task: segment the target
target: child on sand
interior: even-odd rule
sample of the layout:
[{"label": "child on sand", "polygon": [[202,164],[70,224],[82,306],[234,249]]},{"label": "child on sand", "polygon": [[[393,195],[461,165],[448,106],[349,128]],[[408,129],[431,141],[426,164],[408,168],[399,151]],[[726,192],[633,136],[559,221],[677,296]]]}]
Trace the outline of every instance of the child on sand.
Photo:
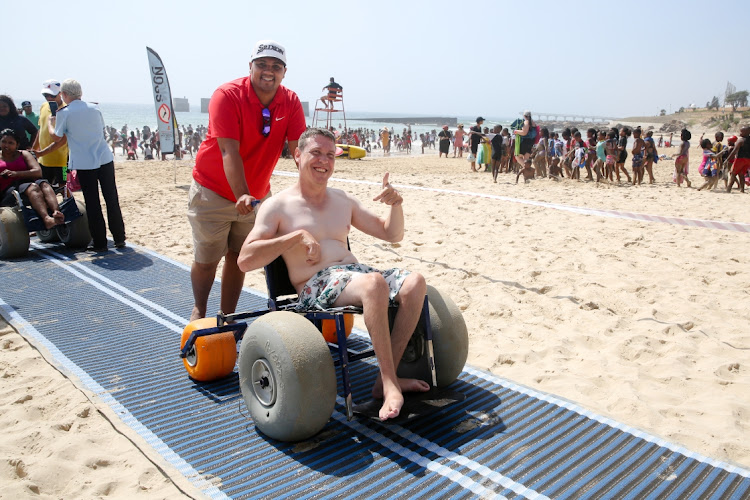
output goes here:
[{"label": "child on sand", "polygon": [[733,166],[734,160],[733,156],[731,162],[729,158],[732,152],[735,148],[738,137],[735,135],[727,139],[727,146],[724,150],[723,155],[723,163],[722,176],[725,180],[726,185],[728,185],[728,181],[731,176],[731,171]]},{"label": "child on sand", "polygon": [[618,146],[617,144],[618,156],[615,171],[618,183],[620,182],[620,169],[624,173],[627,178],[627,182],[631,184],[631,178],[625,166],[625,162],[627,158],[627,141],[631,134],[631,130],[625,126],[619,133]]},{"label": "child on sand", "polygon": [[597,130],[590,128],[587,131],[587,142],[586,140],[587,152],[585,158],[585,166],[587,173],[586,180],[593,180],[592,167],[596,159]]},{"label": "child on sand", "polygon": [[750,142],[748,138],[750,135],[750,125],[744,125],[741,129],[739,138],[736,143],[735,147],[730,154],[727,161],[733,161],[730,180],[726,190],[730,192],[736,181],[740,190],[744,194],[745,181],[744,183],[745,176],[750,170]]},{"label": "child on sand", "polygon": [[718,182],[719,178],[720,177],[724,178],[725,189],[728,183],[729,174],[723,176],[723,164],[729,153],[722,143],[724,136],[723,132],[720,131],[715,133],[715,139],[716,141],[711,148],[712,152],[716,153],[716,161],[718,174],[714,180],[713,185],[709,188],[713,189]]},{"label": "child on sand", "polygon": [[535,170],[533,166],[532,167],[532,162],[531,158],[527,158],[524,162],[523,168],[519,169],[516,179],[516,184],[517,184],[520,176],[523,175],[525,183],[528,183],[530,179],[533,179],[535,175]]},{"label": "child on sand", "polygon": [[499,172],[508,172],[510,168],[510,157],[512,156],[511,145],[511,137],[508,128],[503,128],[501,133],[503,140],[503,146],[504,150],[502,159],[500,165]]},{"label": "child on sand", "polygon": [[716,167],[716,156],[712,149],[712,145],[710,139],[703,139],[700,144],[700,145],[703,150],[703,157],[702,162],[699,167],[699,173],[705,180],[704,184],[698,188],[698,192],[706,188],[710,190],[715,186],[718,174]]},{"label": "child on sand", "polygon": [[596,174],[596,181],[598,184],[604,176],[604,168],[606,160],[606,150],[605,152],[606,143],[605,145],[606,134],[603,130],[598,132],[596,147],[596,158],[593,169]]},{"label": "child on sand", "polygon": [[573,157],[572,166],[572,179],[576,179],[580,181],[580,170],[585,167],[587,147],[582,139],[579,131],[576,131],[573,135],[573,140],[571,146],[571,151],[568,153]]},{"label": "child on sand", "polygon": [[649,176],[649,184],[654,184],[655,180],[653,173],[653,164],[658,161],[658,153],[652,136],[654,132],[650,131],[647,131],[644,141],[644,168]]},{"label": "child on sand", "polygon": [[680,188],[684,177],[684,179],[688,188],[691,188],[691,183],[688,178],[689,162],[689,153],[691,133],[686,129],[682,129],[681,134],[681,139],[682,141],[677,159],[675,161],[675,169],[674,180]]},{"label": "child on sand", "polygon": [[490,140],[492,152],[492,172],[493,182],[497,183],[497,178],[503,158],[505,150],[503,136],[501,133],[501,125],[495,125],[493,129],[494,134]]},{"label": "child on sand", "polygon": [[614,182],[614,172],[616,168],[617,158],[617,136],[618,132],[617,129],[611,129],[607,134],[607,139],[605,143],[605,178],[611,182]]},{"label": "child on sand", "polygon": [[632,185],[641,184],[643,177],[644,149],[644,142],[641,136],[641,128],[637,127],[633,132],[634,144],[631,152],[633,157],[632,158],[633,179],[632,181]]},{"label": "child on sand", "polygon": [[535,145],[536,151],[533,157],[533,161],[536,171],[536,177],[546,177],[547,175],[548,160],[549,154],[549,130],[545,127],[541,129],[541,140]]},{"label": "child on sand", "polygon": [[489,130],[486,126],[481,134],[473,134],[475,135],[479,135],[480,141],[478,148],[478,152],[476,156],[477,172],[488,171],[491,164],[491,157],[490,144],[487,135],[489,134]]},{"label": "child on sand", "polygon": [[553,133],[549,140],[548,157],[550,162],[549,171],[550,177],[556,180],[562,176],[562,170],[560,166],[560,158],[562,155],[562,141],[560,141],[557,133]]},{"label": "child on sand", "polygon": [[567,128],[563,130],[562,135],[561,161],[564,171],[568,178],[572,178],[572,161],[569,152],[571,148],[571,130]]}]

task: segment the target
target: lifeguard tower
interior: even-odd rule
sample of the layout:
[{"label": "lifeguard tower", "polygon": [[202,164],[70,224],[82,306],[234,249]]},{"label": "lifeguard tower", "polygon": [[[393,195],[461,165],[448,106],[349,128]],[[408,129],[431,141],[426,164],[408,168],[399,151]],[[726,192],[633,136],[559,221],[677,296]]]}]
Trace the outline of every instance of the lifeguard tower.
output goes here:
[{"label": "lifeguard tower", "polygon": [[345,110],[343,95],[343,88],[333,80],[332,76],[329,83],[324,89],[328,93],[316,101],[312,123],[314,127],[324,127],[330,131],[336,117],[335,113],[341,113],[344,123],[344,129],[347,130]]}]

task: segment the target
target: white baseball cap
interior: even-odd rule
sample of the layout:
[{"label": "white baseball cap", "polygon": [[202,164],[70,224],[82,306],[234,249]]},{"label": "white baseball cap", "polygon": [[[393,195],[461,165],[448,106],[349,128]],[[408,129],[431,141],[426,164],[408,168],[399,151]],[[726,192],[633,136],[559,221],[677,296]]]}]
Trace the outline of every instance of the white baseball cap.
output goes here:
[{"label": "white baseball cap", "polygon": [[275,58],[281,61],[286,67],[286,52],[284,47],[278,43],[272,40],[260,40],[255,44],[250,61],[251,62],[258,58],[269,57]]},{"label": "white baseball cap", "polygon": [[42,94],[49,94],[53,96],[57,96],[61,90],[61,84],[58,80],[51,79],[44,82],[41,91]]}]

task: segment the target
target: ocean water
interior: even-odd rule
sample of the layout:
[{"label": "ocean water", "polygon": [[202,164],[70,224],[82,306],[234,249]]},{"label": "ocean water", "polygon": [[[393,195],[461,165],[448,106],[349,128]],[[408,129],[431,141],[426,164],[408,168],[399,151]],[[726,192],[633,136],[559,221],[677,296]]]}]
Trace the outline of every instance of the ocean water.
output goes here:
[{"label": "ocean water", "polygon": [[[142,129],[144,125],[148,125],[152,130],[156,130],[157,124],[156,112],[153,104],[131,104],[102,102],[97,104],[102,113],[106,125],[113,126],[119,130],[126,124],[130,130],[137,128]],[[432,115],[422,115],[410,113],[394,112],[378,112],[348,111],[346,124],[349,129],[356,129],[360,128],[378,130],[386,126],[393,129],[394,133],[400,135],[407,126],[403,123],[386,123],[367,120],[371,118],[409,116],[446,116],[445,112]],[[182,112],[175,113],[179,127],[190,125],[194,128],[200,125],[208,126],[208,114],[199,112],[200,107],[191,102],[191,107],[199,111]],[[485,116],[486,120],[483,125],[491,129],[495,125],[507,126],[517,117],[499,117]],[[434,130],[439,133],[440,125],[422,125],[416,124],[411,126],[412,132],[416,134],[413,139],[418,140],[419,134]],[[457,116],[458,122],[464,124],[466,129],[475,124],[476,116]],[[337,112],[337,119],[333,120],[333,125],[341,131],[344,127],[344,121],[342,116]],[[33,109],[37,113],[43,101],[32,101]],[[312,126],[312,117],[306,117],[307,124]],[[627,143],[633,142],[631,137]],[[597,123],[597,128],[603,125]]]},{"label": "ocean water", "polygon": [[[100,103],[99,107],[106,123],[119,129],[127,123],[129,130],[134,127],[141,128],[147,124],[153,131],[157,123],[156,113],[153,105],[105,103]],[[421,116],[412,114],[395,112],[391,113],[378,113],[358,111],[349,111],[347,115],[346,125],[350,130],[359,128],[376,130],[381,129],[385,126],[392,128],[395,134],[401,134],[407,124],[394,122],[390,123],[376,122],[366,119],[371,118],[409,116]],[[176,112],[176,116],[179,127],[191,125],[195,128],[199,125],[208,126],[208,114],[190,110],[190,112]],[[432,130],[439,131],[441,127],[437,125],[424,125],[416,124],[411,126],[412,132],[418,135]],[[507,126],[513,119],[486,117],[485,126],[491,127],[497,124]],[[343,116],[339,112],[332,122],[334,127],[343,130],[344,126]],[[474,124],[476,117],[457,117],[460,123],[464,123],[467,127]],[[308,125],[312,125],[312,115],[306,119]],[[427,116],[446,116],[437,112],[435,115],[424,115]],[[191,108],[197,107],[191,103]]]},{"label": "ocean water", "polygon": [[[144,125],[148,125],[154,131],[157,126],[156,112],[153,104],[132,104],[99,102],[98,106],[102,113],[106,125],[112,126],[119,130],[126,124],[130,130],[137,128],[142,129]],[[403,129],[407,127],[404,123],[392,123],[374,122],[366,118],[413,116],[447,116],[438,112],[433,115],[423,115],[399,112],[382,112],[378,113],[362,111],[348,111],[346,125],[350,129],[356,129],[360,128],[378,130],[386,126],[393,129],[395,134],[401,134]],[[200,113],[200,104],[191,103],[191,109],[197,109],[197,111],[175,113],[179,127],[190,125],[194,128],[200,125],[208,126],[208,113]],[[492,128],[496,123],[507,127],[515,118],[494,117],[486,116],[485,126]],[[417,135],[433,130],[440,132],[441,125],[418,125],[411,125],[412,132]],[[463,123],[467,129],[475,123],[476,116],[457,116],[458,122]],[[336,117],[333,121],[333,125],[337,128],[343,130],[345,122],[338,112]],[[31,101],[35,112],[37,112],[43,101]],[[307,118],[307,124],[312,126],[312,116]],[[360,118],[355,121],[350,118]]]}]

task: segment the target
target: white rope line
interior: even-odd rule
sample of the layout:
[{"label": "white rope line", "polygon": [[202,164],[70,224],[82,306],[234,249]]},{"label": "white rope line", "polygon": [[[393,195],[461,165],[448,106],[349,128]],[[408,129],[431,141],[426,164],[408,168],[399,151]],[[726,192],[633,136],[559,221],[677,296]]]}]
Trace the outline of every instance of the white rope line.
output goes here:
[{"label": "white rope line", "polygon": [[[594,215],[604,217],[628,219],[650,222],[658,222],[676,225],[750,233],[750,223],[730,222],[696,219],[644,214],[633,212],[604,209],[597,209],[515,198],[505,196],[456,190],[451,190],[401,184],[392,184],[398,188],[432,192],[455,195],[468,196],[522,204],[571,212],[586,215]],[[379,182],[337,178],[331,177],[331,181],[357,184],[380,185]],[[299,177],[295,172],[274,172],[274,175],[289,177]]]}]

